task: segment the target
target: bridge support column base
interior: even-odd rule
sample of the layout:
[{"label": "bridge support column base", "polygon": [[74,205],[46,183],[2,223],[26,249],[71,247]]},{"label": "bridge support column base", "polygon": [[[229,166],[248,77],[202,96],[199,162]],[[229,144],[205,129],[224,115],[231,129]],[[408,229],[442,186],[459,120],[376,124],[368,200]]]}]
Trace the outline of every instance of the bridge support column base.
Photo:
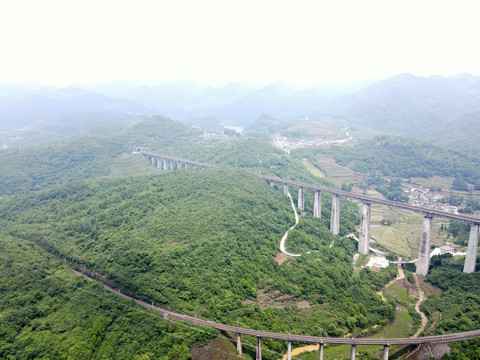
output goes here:
[{"label": "bridge support column base", "polygon": [[319,344],[319,353],[318,360],[323,360],[324,352],[324,344]]},{"label": "bridge support column base", "polygon": [[463,272],[466,273],[471,273],[475,271],[476,262],[477,258],[478,250],[478,241],[480,224],[472,224],[471,227],[468,245],[467,252],[465,260]]},{"label": "bridge support column base", "polygon": [[421,241],[419,249],[418,258],[416,269],[416,274],[423,276],[426,276],[428,273],[430,261],[431,238],[432,234],[432,225],[433,215],[424,215],[423,228]]},{"label": "bridge support column base", "polygon": [[242,356],[242,349],[241,334],[239,333],[237,333],[237,343],[236,345],[238,354],[240,355],[238,356]]},{"label": "bridge support column base", "polygon": [[256,355],[256,360],[262,360],[262,353],[261,342],[261,338],[259,337],[257,337]]},{"label": "bridge support column base", "polygon": [[314,202],[314,209],[313,216],[317,218],[321,218],[321,192],[317,190],[315,191]]},{"label": "bridge support column base", "polygon": [[355,360],[356,356],[356,345],[352,345],[351,348],[351,353],[350,358],[351,360]]},{"label": "bridge support column base", "polygon": [[338,235],[339,233],[340,219],[340,199],[339,195],[335,194],[333,194],[332,203],[331,217],[330,228],[330,232],[334,235]]},{"label": "bridge support column base", "polygon": [[299,209],[304,210],[304,189],[303,187],[299,187],[298,192],[298,208],[301,208]]},{"label": "bridge support column base", "polygon": [[358,252],[364,255],[368,254],[369,250],[370,230],[370,224],[371,204],[366,202],[362,206],[362,213],[360,229],[360,234],[358,246]]},{"label": "bridge support column base", "polygon": [[284,184],[284,193],[287,197],[288,195],[288,184]]},{"label": "bridge support column base", "polygon": [[389,345],[384,345],[383,349],[382,360],[388,360],[389,350]]},{"label": "bridge support column base", "polygon": [[287,346],[287,360],[291,360],[292,359],[291,354],[291,341],[288,341]]}]

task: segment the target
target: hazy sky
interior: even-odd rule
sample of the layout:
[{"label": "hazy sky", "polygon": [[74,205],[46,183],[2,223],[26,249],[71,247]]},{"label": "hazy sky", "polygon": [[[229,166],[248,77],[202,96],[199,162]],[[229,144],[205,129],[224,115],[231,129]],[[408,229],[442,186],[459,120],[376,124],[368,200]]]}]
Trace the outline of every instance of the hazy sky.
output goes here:
[{"label": "hazy sky", "polygon": [[237,81],[261,84],[273,81],[280,81],[303,86],[321,83],[332,83],[384,78],[406,72],[421,75],[439,74],[445,76],[465,72],[480,75],[480,5],[479,1],[447,0],[336,0],[290,1],[274,0],[175,0],[135,1],[109,0],[6,0],[0,2],[0,82],[37,82],[59,85],[78,83],[89,84],[114,80],[166,81],[191,80],[215,84]]}]

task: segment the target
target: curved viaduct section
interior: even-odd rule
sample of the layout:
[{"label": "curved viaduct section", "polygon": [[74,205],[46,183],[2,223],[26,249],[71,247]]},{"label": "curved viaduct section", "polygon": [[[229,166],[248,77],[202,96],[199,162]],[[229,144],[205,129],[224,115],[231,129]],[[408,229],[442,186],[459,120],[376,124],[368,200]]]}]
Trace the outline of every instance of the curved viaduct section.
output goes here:
[{"label": "curved viaduct section", "polygon": [[[471,229],[464,269],[464,272],[470,273],[475,271],[475,267],[478,249],[478,240],[480,224],[480,219],[464,215],[455,214],[367,196],[275,177],[257,174],[261,178],[265,179],[274,187],[275,183],[283,184],[284,193],[288,195],[288,185],[298,186],[298,207],[304,210],[304,189],[310,189],[315,191],[313,217],[321,218],[321,193],[325,192],[333,195],[330,231],[334,234],[338,234],[339,230],[340,210],[340,196],[362,202],[362,216],[358,251],[363,254],[368,254],[370,223],[370,208],[372,203],[385,205],[417,212],[424,215],[423,230],[417,264],[416,274],[424,275],[428,274],[429,260],[429,252],[431,245],[432,219],[438,217],[453,219],[466,222],[471,224]],[[133,299],[138,303],[144,306],[152,308],[162,313],[165,318],[169,317],[193,324],[214,328],[221,331],[227,331],[237,334],[237,351],[242,354],[241,334],[257,337],[256,360],[262,360],[261,338],[269,338],[287,341],[287,359],[291,360],[291,341],[319,344],[319,360],[323,360],[324,344],[345,345],[351,346],[351,359],[355,359],[356,347],[362,345],[379,345],[383,346],[382,360],[388,360],[389,345],[416,345],[453,342],[480,336],[480,330],[451,334],[414,338],[374,339],[359,339],[320,337],[267,332],[231,326],[212,322],[151,305],[141,300]],[[188,171],[189,167],[202,169],[216,166],[154,153],[140,149],[136,149],[150,160],[152,165],[164,170],[184,169]]]},{"label": "curved viaduct section", "polygon": [[323,360],[323,350],[325,344],[351,346],[351,359],[355,359],[356,351],[356,346],[369,345],[378,345],[383,346],[383,352],[382,357],[384,360],[388,359],[389,346],[400,345],[417,345],[454,342],[468,339],[480,336],[480,330],[476,330],[459,333],[415,338],[369,339],[362,339],[322,337],[303,335],[296,335],[255,330],[222,324],[179,313],[160,307],[154,305],[147,302],[121,293],[116,289],[82,272],[83,275],[96,282],[101,282],[104,287],[111,292],[124,298],[131,299],[143,306],[154,310],[161,313],[166,320],[170,318],[183,321],[195,325],[213,328],[222,331],[230,332],[236,335],[236,339],[237,351],[242,355],[242,344],[241,335],[247,335],[256,337],[257,341],[256,352],[256,359],[261,360],[262,346],[262,338],[270,338],[287,342],[287,358],[291,360],[291,342],[311,343],[319,345],[319,360]]}]

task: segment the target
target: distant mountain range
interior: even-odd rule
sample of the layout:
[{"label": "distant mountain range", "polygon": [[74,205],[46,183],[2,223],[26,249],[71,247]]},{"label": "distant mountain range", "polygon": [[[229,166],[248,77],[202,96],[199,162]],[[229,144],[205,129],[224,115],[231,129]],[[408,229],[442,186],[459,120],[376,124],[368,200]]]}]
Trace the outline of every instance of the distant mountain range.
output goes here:
[{"label": "distant mountain range", "polygon": [[349,125],[354,126],[358,125],[378,130],[385,133],[440,141],[447,145],[449,141],[441,140],[451,135],[449,128],[455,128],[458,136],[462,136],[473,130],[472,125],[480,122],[479,114],[480,110],[480,78],[469,75],[460,75],[448,78],[434,76],[427,78],[414,76],[409,74],[402,74],[386,80],[379,82],[331,102],[323,111],[323,115],[331,115]]},{"label": "distant mountain range", "polygon": [[251,125],[264,113],[277,118],[295,117],[309,113],[314,113],[323,107],[327,101],[334,98],[346,90],[316,88],[297,90],[282,83],[274,83],[258,88],[246,84],[232,83],[221,87],[203,86],[192,82],[170,83],[151,86],[142,85],[136,86],[118,82],[113,82],[89,88],[90,90],[99,92],[109,96],[128,98],[143,103],[160,114],[182,120],[206,117],[213,119],[222,124],[244,127]]},{"label": "distant mountain range", "polygon": [[[234,126],[252,129],[254,134],[260,127],[265,131],[281,131],[306,117],[324,122],[333,127],[344,128],[355,137],[368,137],[379,134],[387,134],[411,137],[478,154],[480,136],[476,130],[480,120],[480,77],[464,74],[446,78],[438,76],[421,77],[405,73],[391,78],[362,86],[320,87],[299,90],[281,83],[274,83],[258,88],[244,84],[234,83],[219,87],[205,86],[190,82],[157,84],[152,86],[120,82],[113,82],[82,89],[42,89],[11,87],[0,87],[0,127],[22,126],[36,127],[48,124],[53,129],[67,133],[106,123],[134,119],[145,114],[157,114],[170,117],[207,130],[222,131],[224,126]],[[276,126],[265,126],[266,116],[271,119],[268,123]]]},{"label": "distant mountain range", "polygon": [[43,142],[58,138],[78,134],[99,127],[123,125],[139,120],[149,113],[146,106],[138,102],[128,99],[112,98],[95,92],[74,88],[39,88],[1,87],[0,92],[0,146],[18,145],[36,142]]}]

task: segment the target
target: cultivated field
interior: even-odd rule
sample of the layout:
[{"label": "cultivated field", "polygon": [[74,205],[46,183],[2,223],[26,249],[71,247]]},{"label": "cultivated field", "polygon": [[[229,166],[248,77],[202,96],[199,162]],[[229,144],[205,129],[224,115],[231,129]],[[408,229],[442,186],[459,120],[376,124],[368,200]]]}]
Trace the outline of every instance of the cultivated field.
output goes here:
[{"label": "cultivated field", "polygon": [[339,186],[343,183],[359,183],[363,181],[366,177],[366,175],[353,171],[345,167],[336,164],[333,156],[320,154],[316,158],[316,165],[317,165],[326,170],[326,178],[333,183]]}]

